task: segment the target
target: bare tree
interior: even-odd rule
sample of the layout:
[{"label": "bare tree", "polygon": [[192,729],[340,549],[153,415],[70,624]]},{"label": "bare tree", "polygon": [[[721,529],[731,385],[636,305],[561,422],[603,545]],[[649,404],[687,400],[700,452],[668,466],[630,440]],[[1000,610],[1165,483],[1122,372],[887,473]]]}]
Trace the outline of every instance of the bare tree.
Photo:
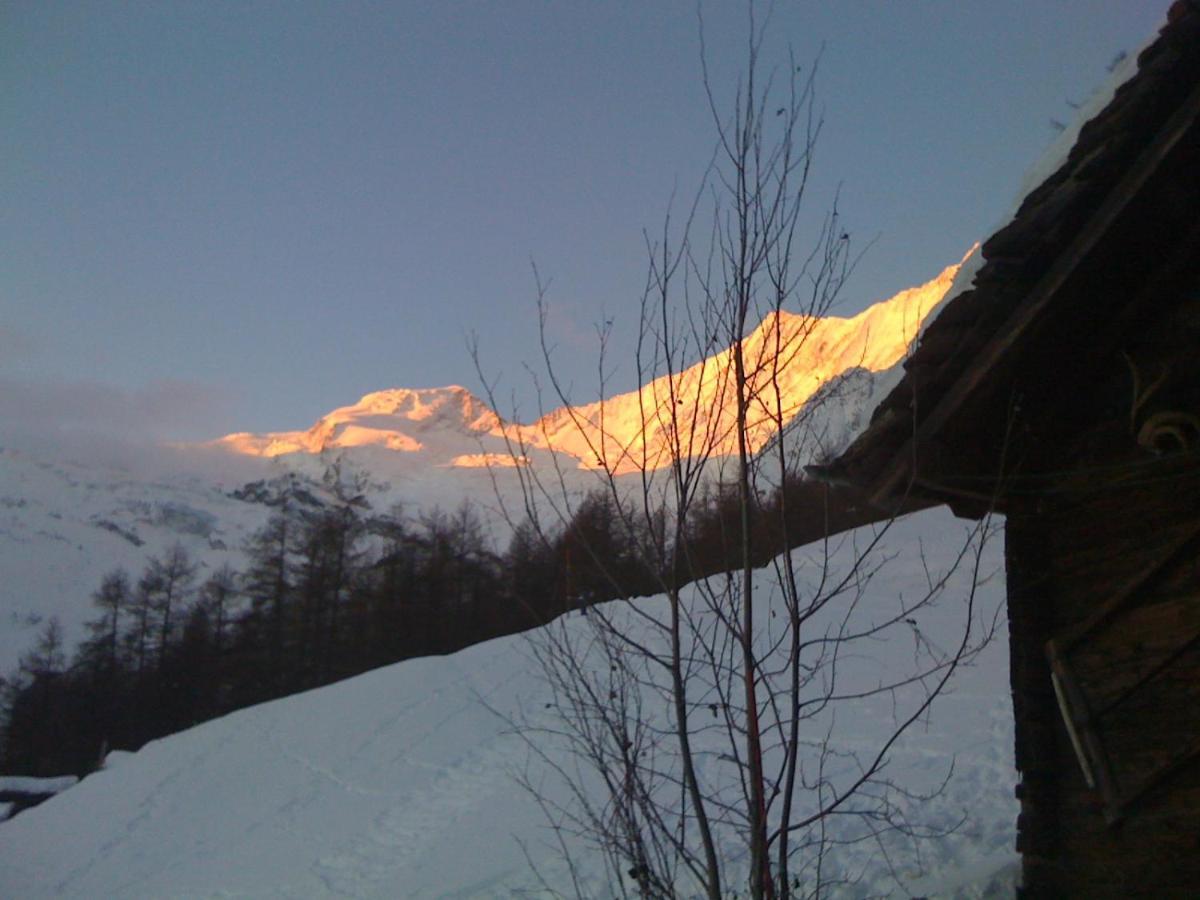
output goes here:
[{"label": "bare tree", "polygon": [[[515,723],[538,764],[524,775],[567,855],[577,839],[598,847],[620,892],[645,897],[748,895],[753,898],[820,895],[841,876],[826,861],[835,843],[927,834],[903,813],[913,794],[885,771],[889,752],[991,634],[974,603],[987,521],[969,534],[942,572],[928,571],[927,589],[877,609],[866,606],[867,588],[887,563],[884,521],[863,541],[828,539],[803,555],[783,553],[762,573],[766,547],[791,547],[788,487],[802,462],[786,435],[819,409],[820,398],[802,405],[784,389],[782,376],[798,357],[818,319],[829,312],[856,260],[834,205],[805,251],[800,249],[805,194],[821,119],[814,102],[813,73],[789,58],[786,69],[764,73],[759,58],[767,28],[750,4],[746,68],[727,116],[705,66],[703,78],[717,136],[713,162],[680,227],[667,215],[661,235],[645,237],[648,265],[635,358],[639,384],[640,431],[632,440],[606,423],[609,326],[599,327],[599,398],[585,416],[559,379],[546,333],[548,291],[536,272],[544,360],[550,391],[586,445],[613,529],[656,576],[662,601],[631,600],[589,608],[585,617],[563,617],[530,638],[552,697],[547,709]],[[580,500],[564,470],[514,465],[524,501],[518,534],[525,545],[535,533],[550,548],[579,512]],[[874,699],[893,704],[892,727],[869,749],[839,745],[837,712]],[[689,531],[714,482],[734,503],[736,517],[724,521],[720,565],[701,557]],[[847,662],[879,643],[917,635],[911,667],[865,682]],[[962,602],[953,646],[921,639],[920,617],[954,586]],[[593,567],[609,575],[613,596],[628,595],[614,553],[585,542]],[[508,434],[514,463],[528,459],[530,435],[516,426]]]}]

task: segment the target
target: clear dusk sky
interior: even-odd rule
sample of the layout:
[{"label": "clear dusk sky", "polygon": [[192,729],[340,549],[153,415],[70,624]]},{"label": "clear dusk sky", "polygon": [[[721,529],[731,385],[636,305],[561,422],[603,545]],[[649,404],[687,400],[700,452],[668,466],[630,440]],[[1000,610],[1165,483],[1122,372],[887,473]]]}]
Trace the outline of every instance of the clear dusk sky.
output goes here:
[{"label": "clear dusk sky", "polygon": [[[713,146],[713,129],[701,86],[696,5],[685,0],[456,2],[56,2],[0,0],[0,438],[23,429],[121,430],[156,438],[201,439],[232,431],[296,429],[374,389],[459,384],[478,389],[463,334],[479,332],[486,367],[521,387],[521,362],[538,358],[530,260],[552,281],[553,333],[568,372],[588,400],[592,322],[613,316],[619,341],[628,341],[644,273],[641,229],[659,227],[673,189],[693,191]],[[810,203],[816,222],[840,184],[843,221],[859,245],[875,240],[844,295],[844,314],[931,277],[1000,224],[1026,171],[1119,54],[1139,47],[1165,19],[1167,0],[1027,0],[1004,2],[777,0],[764,58],[785,65],[788,44],[805,64],[824,46],[817,86],[825,118]],[[708,52],[718,90],[728,97],[745,53],[745,5],[711,0],[703,5]],[[616,387],[634,386],[626,365]]]}]

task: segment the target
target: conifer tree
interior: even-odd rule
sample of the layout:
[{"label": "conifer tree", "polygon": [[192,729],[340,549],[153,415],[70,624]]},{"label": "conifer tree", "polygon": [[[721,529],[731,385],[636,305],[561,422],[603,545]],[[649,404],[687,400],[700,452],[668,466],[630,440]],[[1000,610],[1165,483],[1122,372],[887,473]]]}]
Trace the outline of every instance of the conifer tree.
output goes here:
[{"label": "conifer tree", "polygon": [[120,660],[120,625],[122,614],[127,611],[131,599],[129,577],[124,569],[118,567],[104,576],[100,586],[92,595],[93,604],[100,612],[100,617],[87,625],[91,637],[84,650],[84,657],[90,657],[95,667],[111,678],[118,671]]},{"label": "conifer tree", "polygon": [[159,622],[158,653],[158,665],[161,671],[164,666],[175,623],[173,616],[177,609],[185,603],[195,576],[196,568],[182,544],[175,542],[161,558],[152,557],[146,571],[145,579],[152,597],[154,609]]},{"label": "conifer tree", "polygon": [[225,634],[230,622],[231,606],[238,594],[237,587],[237,574],[227,562],[216,570],[205,582],[201,589],[201,599],[206,606],[212,625],[213,654],[219,658],[225,647]]},{"label": "conifer tree", "polygon": [[251,634],[247,636],[252,644],[265,658],[259,658],[258,677],[261,688],[282,683],[282,667],[284,655],[286,618],[292,594],[290,563],[293,517],[287,502],[247,544],[249,567],[243,576],[243,590],[251,603]]}]

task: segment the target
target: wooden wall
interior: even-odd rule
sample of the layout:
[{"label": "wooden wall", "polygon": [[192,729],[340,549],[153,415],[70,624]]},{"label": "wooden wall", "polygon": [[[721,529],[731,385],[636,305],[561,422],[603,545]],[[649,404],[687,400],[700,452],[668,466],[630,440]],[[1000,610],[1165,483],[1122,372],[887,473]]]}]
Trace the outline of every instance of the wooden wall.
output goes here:
[{"label": "wooden wall", "polygon": [[[1200,468],[1194,451],[1160,459],[1131,449],[1126,457],[1082,467],[1071,473],[1028,480],[1016,490],[1007,521],[1013,695],[1016,718],[1016,762],[1021,774],[1018,847],[1024,855],[1025,897],[1200,897]],[[1095,784],[1088,786],[1052,681],[1052,669],[1057,673],[1067,714]]]}]

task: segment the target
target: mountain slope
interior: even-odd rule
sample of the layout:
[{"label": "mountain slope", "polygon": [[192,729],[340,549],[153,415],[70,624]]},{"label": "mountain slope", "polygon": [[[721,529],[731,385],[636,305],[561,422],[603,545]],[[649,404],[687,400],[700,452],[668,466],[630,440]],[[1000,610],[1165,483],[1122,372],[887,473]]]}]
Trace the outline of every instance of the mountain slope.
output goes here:
[{"label": "mountain slope", "polygon": [[[558,409],[527,425],[507,423],[460,385],[420,390],[394,389],[367,394],[355,404],[330,412],[306,431],[227,435],[209,444],[242,455],[273,457],[373,447],[421,457],[434,465],[454,467],[513,464],[504,435],[526,447],[570,456],[583,468],[605,467],[619,474],[663,467],[674,455],[672,433],[697,436],[678,449],[682,456],[733,456],[736,412],[731,393],[732,349],[727,349],[684,370],[672,378],[663,375],[635,391],[590,403]],[[879,373],[901,361],[923,321],[952,285],[962,263],[948,267],[932,280],[873,305],[852,318],[813,318],[784,312],[767,316],[742,342],[753,392],[773,396],[776,385],[786,425],[824,385],[854,369]],[[761,402],[752,413],[750,445],[755,452],[776,434],[773,411]],[[782,361],[776,372],[769,363],[777,355]]]},{"label": "mountain slope", "polygon": [[[575,494],[595,485],[598,447],[618,474],[666,462],[671,453],[670,432],[656,411],[669,394],[667,382],[661,378],[637,391],[571,409],[560,409],[527,426],[507,423],[463,387],[383,390],[329,413],[305,431],[230,435],[199,447],[140,448],[139,455],[123,468],[49,458],[0,447],[0,570],[7,574],[0,592],[0,672],[9,672],[48,616],[60,616],[69,645],[81,636],[84,621],[92,616],[89,599],[104,574],[119,564],[136,577],[149,559],[179,540],[200,564],[199,580],[224,562],[240,568],[244,539],[264,524],[271,509],[232,496],[247,481],[297,475],[318,489],[329,465],[337,461],[350,476],[361,478],[372,515],[399,513],[412,520],[435,505],[450,510],[467,498],[477,505],[501,550],[509,533],[496,494],[515,512],[523,509],[511,449],[519,445],[520,463]],[[951,285],[959,266],[951,266],[931,281],[871,307],[853,318],[810,320],[788,314],[769,318],[744,340],[747,359],[759,359],[777,343],[796,348],[778,378],[786,414],[793,417],[786,438],[801,462],[843,447],[865,423],[872,405],[894,380],[897,366],[920,322]],[[690,399],[681,409],[680,431],[709,429],[713,453],[732,453],[733,410],[727,400],[729,350],[679,374],[675,388]],[[758,449],[775,436],[774,423],[760,420],[752,429],[751,446]]]},{"label": "mountain slope", "polygon": [[[334,410],[305,431],[271,433],[260,435],[245,433],[231,434],[212,442],[212,446],[221,447],[243,455],[273,457],[291,453],[318,454],[326,450],[374,446],[405,453],[446,449],[447,438],[469,439],[501,434],[499,417],[463,387],[453,385],[443,388],[421,389],[391,389],[367,394],[354,404]],[[461,440],[451,451],[462,449],[465,442]]]},{"label": "mountain slope", "polygon": [[[144,469],[125,469],[47,459],[7,448],[0,448],[0,570],[5,574],[0,590],[0,673],[7,674],[32,643],[35,633],[50,616],[59,617],[69,644],[82,635],[82,622],[92,616],[89,594],[97,588],[103,574],[121,565],[136,578],[151,555],[158,555],[178,541],[200,565],[199,581],[225,562],[239,568],[244,560],[240,549],[248,536],[264,524],[271,510],[259,504],[244,503],[229,496],[217,480]],[[244,476],[257,469],[241,466],[233,473]]]},{"label": "mountain slope", "polygon": [[[776,388],[785,427],[826,384],[855,369],[874,373],[894,367],[904,356],[925,317],[950,289],[962,263],[948,267],[932,280],[873,305],[852,318],[825,317],[818,319],[783,312],[770,314],[741,342],[751,393],[765,398],[750,409],[750,451],[756,452],[776,434],[773,409]],[[737,454],[732,378],[733,351],[729,348],[680,372],[675,378],[659,377],[637,391],[598,402],[553,412],[523,431],[530,443],[573,455],[586,467],[595,467],[599,456],[618,474],[663,466],[673,457],[672,433],[696,436],[690,444],[685,440],[680,450],[683,456],[728,456]],[[774,356],[781,358],[777,368],[770,363]]]},{"label": "mountain slope", "polygon": [[[0,896],[47,897],[464,897],[507,896],[537,886],[524,854],[538,864],[549,883],[569,892],[571,883],[535,804],[512,779],[526,764],[528,751],[503,716],[547,725],[549,695],[528,642],[515,636],[476,646],[448,657],[411,660],[321,689],[234,713],[147,746],[57,797],[0,826]],[[953,835],[924,845],[922,861],[890,842],[886,861],[874,841],[836,849],[825,865],[859,878],[842,895],[865,896],[904,890],[904,895],[979,896],[1000,870],[1011,869],[1014,811],[1005,635],[999,637],[890,756],[889,772],[913,790],[932,788],[953,768],[945,790],[915,817],[942,827],[963,821]],[[887,608],[898,596],[923,592],[931,572],[947,567],[962,539],[963,525],[944,511],[927,511],[897,523],[879,555],[892,558],[861,602],[862,610]],[[914,699],[901,691],[893,700],[842,705],[838,715],[841,747],[874,747],[900,707]],[[893,641],[877,643],[871,658],[846,659],[866,678],[886,677],[911,665],[914,642],[902,632]],[[965,586],[960,580],[944,603],[919,620],[921,638],[947,645],[954,637]],[[977,610],[989,615],[1003,599],[999,540],[985,551],[985,572],[997,571],[976,593]],[[865,532],[834,547],[835,566],[844,566],[869,535]],[[590,855],[580,873],[596,888],[604,875]],[[768,597],[770,569],[759,571],[756,590]],[[564,625],[580,634],[589,618],[573,614]],[[801,549],[794,556],[802,567],[820,552]],[[652,615],[664,602],[653,598],[638,603]],[[724,845],[731,866],[740,858],[736,845]],[[760,627],[769,627],[769,603],[762,603]],[[560,747],[544,745],[560,763],[568,760]],[[629,616],[630,634],[638,636],[637,616]]]}]

